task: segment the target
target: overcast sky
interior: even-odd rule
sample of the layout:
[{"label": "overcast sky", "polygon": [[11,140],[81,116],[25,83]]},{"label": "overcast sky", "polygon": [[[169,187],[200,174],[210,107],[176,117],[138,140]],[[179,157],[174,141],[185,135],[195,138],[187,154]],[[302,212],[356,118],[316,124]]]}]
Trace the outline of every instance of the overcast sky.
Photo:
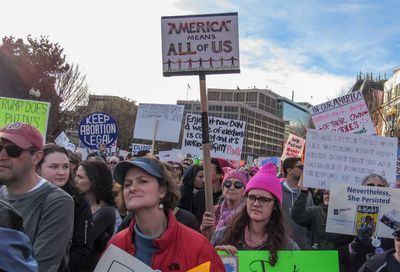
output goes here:
[{"label": "overcast sky", "polygon": [[[0,35],[24,38],[30,33],[34,38],[46,34],[52,42],[58,42],[64,49],[68,62],[78,64],[87,78],[92,93],[115,95],[132,98],[140,103],[156,103],[175,104],[178,99],[199,99],[199,85],[197,76],[163,77],[161,53],[161,16],[166,16],[231,12],[238,12],[241,74],[207,75],[207,88],[246,88],[250,87],[267,88],[290,99],[292,90],[295,91],[295,101],[305,101],[317,104],[336,96],[353,85],[359,72],[391,75],[394,68],[400,65],[400,30],[397,17],[400,13],[400,2],[396,0],[374,1],[361,1],[348,0],[326,1],[313,0],[297,1],[276,0],[208,1],[177,0],[141,1],[125,0],[121,1],[85,0],[1,0]],[[188,83],[191,87],[188,93]]]}]

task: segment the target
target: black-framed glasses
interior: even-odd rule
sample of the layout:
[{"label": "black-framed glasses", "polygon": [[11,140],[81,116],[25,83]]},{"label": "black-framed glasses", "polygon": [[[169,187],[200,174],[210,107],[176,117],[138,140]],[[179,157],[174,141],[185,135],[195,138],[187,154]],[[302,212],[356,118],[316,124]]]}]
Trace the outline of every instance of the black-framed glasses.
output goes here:
[{"label": "black-framed glasses", "polygon": [[4,146],[6,145],[0,145],[0,152],[4,149],[5,149],[8,156],[12,158],[17,158],[21,155],[23,151],[29,151],[31,152],[35,150],[36,149],[30,148],[28,149],[24,149],[16,145],[10,145]]},{"label": "black-framed glasses", "polygon": [[303,170],[303,167],[305,166],[301,165],[295,165],[294,168],[298,168],[302,170]]},{"label": "black-framed glasses", "polygon": [[377,184],[372,183],[368,184],[364,184],[367,186],[381,187],[385,187],[385,186],[381,184]]},{"label": "black-framed glasses", "polygon": [[261,206],[265,206],[269,204],[274,201],[276,200],[274,199],[265,197],[259,196],[261,197],[258,197],[254,195],[247,195],[247,199],[249,203],[249,204],[254,205],[257,200],[258,202]]},{"label": "black-framed glasses", "polygon": [[232,184],[233,184],[235,189],[240,189],[244,187],[243,183],[239,181],[231,182],[233,181],[228,180],[224,182],[223,185],[226,188],[231,188]]}]

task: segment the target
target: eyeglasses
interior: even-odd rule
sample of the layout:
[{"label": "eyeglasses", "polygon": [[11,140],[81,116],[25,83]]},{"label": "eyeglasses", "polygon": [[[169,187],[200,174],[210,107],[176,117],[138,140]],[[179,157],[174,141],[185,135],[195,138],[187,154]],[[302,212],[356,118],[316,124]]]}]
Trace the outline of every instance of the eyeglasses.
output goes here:
[{"label": "eyeglasses", "polygon": [[253,205],[258,199],[258,201],[261,206],[265,206],[274,201],[276,200],[274,199],[273,199],[265,197],[259,196],[261,197],[257,197],[253,195],[247,195],[247,199],[249,203],[249,204]]},{"label": "eyeglasses", "polygon": [[385,187],[385,186],[381,184],[377,184],[372,183],[368,184],[364,184],[367,186],[381,187]]},{"label": "eyeglasses", "polygon": [[0,152],[4,149],[5,149],[8,156],[12,158],[17,158],[21,155],[23,151],[34,151],[36,150],[32,148],[26,149],[22,149],[24,148],[19,147],[16,145],[11,145],[3,146],[5,145],[0,145]]},{"label": "eyeglasses", "polygon": [[294,168],[298,168],[302,170],[303,170],[303,165],[295,165]]},{"label": "eyeglasses", "polygon": [[235,181],[234,184],[232,181],[228,180],[224,182],[223,185],[226,188],[231,188],[232,184],[233,184],[235,189],[240,189],[244,187],[243,183],[239,181]]}]

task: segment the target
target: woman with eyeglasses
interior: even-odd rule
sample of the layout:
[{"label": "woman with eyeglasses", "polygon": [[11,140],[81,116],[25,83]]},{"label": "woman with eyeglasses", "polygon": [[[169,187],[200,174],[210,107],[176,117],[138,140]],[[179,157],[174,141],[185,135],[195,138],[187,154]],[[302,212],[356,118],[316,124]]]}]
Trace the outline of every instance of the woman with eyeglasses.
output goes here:
[{"label": "woman with eyeglasses", "polygon": [[248,180],[244,172],[237,170],[232,170],[226,173],[222,182],[223,188],[222,196],[224,200],[219,204],[214,207],[214,214],[206,211],[203,216],[203,220],[200,228],[203,234],[204,234],[209,238],[211,238],[215,230],[219,230],[226,226],[229,223],[233,216],[237,214],[245,205],[244,191]]},{"label": "woman with eyeglasses", "polygon": [[215,233],[211,242],[217,250],[224,250],[231,254],[236,254],[237,250],[269,250],[270,254],[269,258],[269,262],[273,267],[278,261],[277,250],[299,250],[298,245],[288,237],[285,220],[281,205],[282,203],[282,188],[276,173],[276,168],[272,163],[268,163],[261,168],[258,172],[248,183],[245,190],[246,204],[242,209],[232,220],[230,225],[223,228]]},{"label": "woman with eyeglasses", "polygon": [[[341,266],[341,271],[355,272],[360,268],[365,261],[366,255],[373,253],[380,254],[389,249],[393,248],[393,243],[391,239],[386,238],[372,237],[375,229],[375,224],[363,224],[363,227],[357,230],[357,234],[353,241],[349,244],[339,249],[339,262]],[[372,174],[365,176],[362,180],[361,184],[365,186],[390,187],[387,181],[383,176],[373,173]]]},{"label": "woman with eyeglasses", "polygon": [[357,272],[373,272],[377,271],[382,272],[396,272],[400,271],[400,226],[397,226],[393,234],[394,242],[394,249],[387,250],[381,254],[368,254],[366,258],[366,262]]},{"label": "woman with eyeglasses", "polygon": [[54,185],[59,187],[72,196],[75,205],[74,208],[74,227],[70,252],[68,267],[70,271],[80,271],[87,266],[86,265],[89,260],[92,251],[93,245],[92,233],[93,229],[93,219],[89,204],[85,199],[85,195],[83,194],[73,185],[72,174],[70,167],[69,153],[65,148],[54,144],[48,144],[43,147],[43,157],[37,166],[37,173]]}]

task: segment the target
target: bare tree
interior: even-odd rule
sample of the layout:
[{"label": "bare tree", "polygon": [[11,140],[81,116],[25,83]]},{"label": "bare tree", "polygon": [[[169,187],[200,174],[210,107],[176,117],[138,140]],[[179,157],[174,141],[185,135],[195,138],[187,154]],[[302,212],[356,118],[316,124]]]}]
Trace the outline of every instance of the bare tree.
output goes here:
[{"label": "bare tree", "polygon": [[69,112],[75,110],[75,106],[83,105],[87,104],[89,92],[88,93],[89,88],[86,82],[86,75],[82,75],[79,69],[79,65],[72,64],[69,68],[65,73],[61,74],[57,77],[56,86],[56,91],[58,95],[61,99],[60,108],[61,112]]},{"label": "bare tree", "polygon": [[303,120],[298,123],[294,128],[294,133],[295,135],[304,139],[306,139],[307,129],[310,128],[314,129],[315,127],[315,126],[310,115],[309,115],[307,119],[303,121]]}]

